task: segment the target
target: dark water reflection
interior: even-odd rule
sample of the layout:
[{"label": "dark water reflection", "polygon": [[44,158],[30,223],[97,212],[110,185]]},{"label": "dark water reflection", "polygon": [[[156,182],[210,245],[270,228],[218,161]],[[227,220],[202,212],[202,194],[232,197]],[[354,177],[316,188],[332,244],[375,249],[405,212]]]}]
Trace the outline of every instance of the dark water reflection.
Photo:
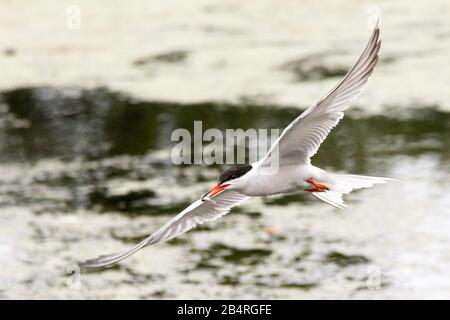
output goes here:
[{"label": "dark water reflection", "polygon": [[[11,117],[22,121],[25,125],[16,127],[13,122],[0,127],[0,133],[3,137],[0,146],[0,161],[5,162],[12,161],[31,162],[46,158],[57,158],[71,161],[76,158],[91,159],[99,159],[119,155],[143,155],[149,152],[172,146],[176,143],[170,141],[171,132],[177,128],[185,128],[192,132],[194,120],[203,120],[203,129],[216,128],[223,130],[230,128],[279,128],[283,128],[300,113],[299,109],[286,107],[247,105],[232,105],[213,103],[182,105],[173,103],[151,102],[139,102],[105,89],[89,90],[37,88],[33,89],[19,89],[1,93],[0,98],[7,107]],[[448,135],[450,124],[450,114],[436,110],[432,106],[412,110],[403,114],[393,107],[385,116],[357,117],[347,116],[328,138],[315,159],[316,163],[338,169],[351,169],[361,172],[370,168],[370,158],[381,154],[407,154],[412,156],[430,152],[438,154],[444,161],[448,159],[450,146]]]}]

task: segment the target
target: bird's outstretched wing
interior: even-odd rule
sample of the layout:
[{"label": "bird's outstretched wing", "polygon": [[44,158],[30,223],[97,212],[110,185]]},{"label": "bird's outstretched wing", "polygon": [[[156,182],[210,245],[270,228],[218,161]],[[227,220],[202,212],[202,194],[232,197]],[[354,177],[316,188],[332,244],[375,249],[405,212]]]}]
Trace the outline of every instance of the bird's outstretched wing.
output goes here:
[{"label": "bird's outstretched wing", "polygon": [[232,190],[226,190],[216,195],[212,200],[207,201],[197,200],[145,239],[132,248],[122,252],[103,256],[80,263],[79,265],[82,270],[105,267],[110,266],[130,256],[146,246],[169,240],[188,231],[197,225],[215,220],[228,213],[231,208],[239,204],[249,197]]},{"label": "bird's outstretched wing", "polygon": [[263,159],[261,160],[260,165],[265,166],[269,165],[275,160],[271,157],[278,156],[277,164],[280,166],[303,163],[308,165],[312,156],[316,154],[321,144],[325,139],[333,127],[335,127],[344,115],[343,111],[345,111],[353,100],[358,97],[363,90],[378,61],[378,54],[381,46],[380,31],[377,24],[368,43],[362,54],[356,63],[340,83],[318,102],[311,106],[292,122],[288,125]]}]

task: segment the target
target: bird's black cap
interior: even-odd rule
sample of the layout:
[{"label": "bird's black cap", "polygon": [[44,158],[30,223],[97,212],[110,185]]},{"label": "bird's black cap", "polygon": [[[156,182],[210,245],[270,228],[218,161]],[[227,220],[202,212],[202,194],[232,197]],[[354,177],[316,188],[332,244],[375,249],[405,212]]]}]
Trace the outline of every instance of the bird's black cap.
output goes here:
[{"label": "bird's black cap", "polygon": [[242,176],[252,169],[252,166],[249,164],[244,164],[240,165],[235,165],[223,172],[219,177],[219,184],[221,184],[227,181],[238,178]]}]

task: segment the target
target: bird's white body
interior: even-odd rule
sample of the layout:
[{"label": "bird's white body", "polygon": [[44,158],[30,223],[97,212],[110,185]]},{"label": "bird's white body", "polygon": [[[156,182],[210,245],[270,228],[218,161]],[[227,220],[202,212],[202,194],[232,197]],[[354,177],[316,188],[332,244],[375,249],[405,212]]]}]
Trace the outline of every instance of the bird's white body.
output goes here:
[{"label": "bird's white body", "polygon": [[[366,47],[357,62],[340,83],[318,102],[312,105],[289,124],[267,154],[261,161],[242,167],[231,168],[222,174],[217,185],[210,189],[207,194],[193,203],[134,247],[119,253],[109,255],[86,261],[80,267],[87,268],[93,268],[109,266],[122,260],[133,254],[146,246],[169,240],[191,229],[197,225],[214,220],[228,213],[230,209],[250,197],[289,193],[302,190],[311,192],[314,196],[327,203],[341,209],[345,206],[342,196],[356,189],[367,188],[379,183],[384,183],[391,179],[385,178],[330,173],[312,165],[310,160],[317,151],[332,129],[344,117],[344,112],[355,98],[359,96],[364,88],[378,61],[378,53],[380,48],[379,31],[378,25],[374,30]],[[272,163],[277,163],[276,170],[270,169]]]},{"label": "bird's white body", "polygon": [[260,163],[252,164],[253,169],[241,178],[237,179],[231,188],[247,196],[265,196],[277,194],[281,194],[307,190],[314,187],[306,181],[311,178],[317,181],[326,182],[331,182],[331,179],[325,171],[319,168],[309,164],[303,164],[283,166],[279,168],[275,174],[267,173],[267,169],[261,166]]}]

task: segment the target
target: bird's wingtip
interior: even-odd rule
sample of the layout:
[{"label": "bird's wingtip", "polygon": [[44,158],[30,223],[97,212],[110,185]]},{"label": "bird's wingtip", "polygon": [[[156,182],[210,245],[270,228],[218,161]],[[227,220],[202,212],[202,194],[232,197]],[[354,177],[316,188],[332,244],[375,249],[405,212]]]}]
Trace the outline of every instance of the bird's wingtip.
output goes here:
[{"label": "bird's wingtip", "polygon": [[100,256],[96,258],[90,259],[80,262],[78,262],[78,266],[82,272],[85,271],[90,271],[109,267],[113,265],[112,263],[111,263],[107,260],[104,259],[110,257],[106,255],[104,256]]},{"label": "bird's wingtip", "polygon": [[101,266],[98,266],[96,262],[94,261],[92,261],[96,259],[91,259],[91,260],[87,260],[82,262],[78,262],[78,264],[77,264],[81,272],[91,271],[97,269],[101,268]]}]

